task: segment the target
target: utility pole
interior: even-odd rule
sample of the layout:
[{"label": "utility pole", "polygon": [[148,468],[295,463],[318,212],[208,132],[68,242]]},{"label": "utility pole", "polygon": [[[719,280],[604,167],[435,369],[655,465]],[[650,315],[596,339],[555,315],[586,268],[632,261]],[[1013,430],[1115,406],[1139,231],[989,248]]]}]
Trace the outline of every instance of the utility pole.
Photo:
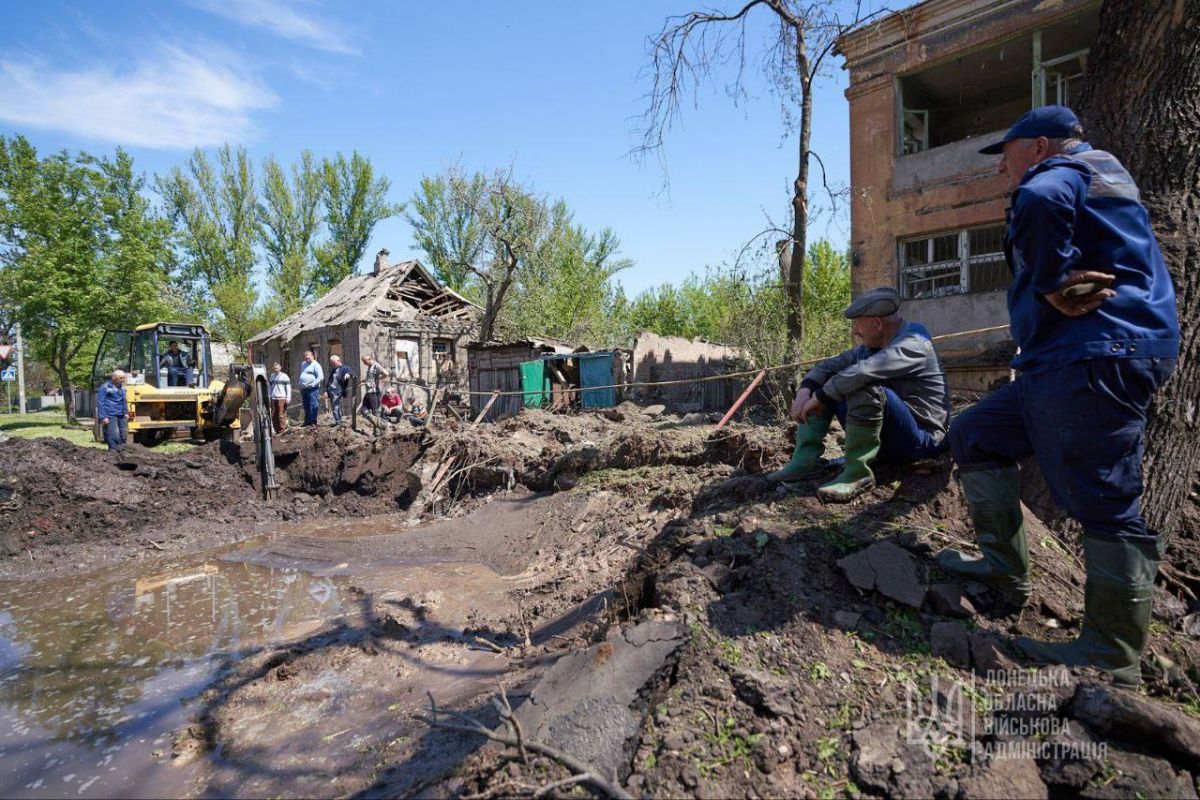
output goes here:
[{"label": "utility pole", "polygon": [[26,392],[23,365],[23,355],[24,343],[21,333],[20,323],[18,321],[15,325],[16,363],[18,382],[19,408],[19,414],[27,414]]}]

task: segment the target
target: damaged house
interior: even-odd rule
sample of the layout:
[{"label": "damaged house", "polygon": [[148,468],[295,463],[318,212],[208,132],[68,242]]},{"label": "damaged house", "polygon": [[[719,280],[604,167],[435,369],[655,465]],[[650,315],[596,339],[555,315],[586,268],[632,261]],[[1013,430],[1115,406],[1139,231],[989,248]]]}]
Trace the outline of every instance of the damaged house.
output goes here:
[{"label": "damaged house", "polygon": [[[849,72],[852,276],[855,294],[877,285],[896,285],[905,301],[903,314],[925,324],[935,336],[1007,325],[1006,291],[1010,279],[1002,248],[1008,193],[995,156],[979,155],[977,149],[997,138],[1024,112],[1039,105],[1076,103],[1086,73],[1088,53],[1098,28],[1099,0],[927,0],[844,35],[836,44]],[[984,388],[1005,374],[1013,345],[1005,330],[947,340],[939,346],[953,387]]]},{"label": "damaged house", "polygon": [[324,368],[332,355],[339,355],[351,369],[360,369],[363,355],[373,355],[400,382],[446,387],[449,392],[466,390],[466,345],[477,332],[481,309],[447,287],[416,259],[389,265],[387,250],[380,250],[371,273],[350,275],[318,300],[249,340],[253,361],[269,365],[278,360],[295,381],[305,350],[312,350]]}]

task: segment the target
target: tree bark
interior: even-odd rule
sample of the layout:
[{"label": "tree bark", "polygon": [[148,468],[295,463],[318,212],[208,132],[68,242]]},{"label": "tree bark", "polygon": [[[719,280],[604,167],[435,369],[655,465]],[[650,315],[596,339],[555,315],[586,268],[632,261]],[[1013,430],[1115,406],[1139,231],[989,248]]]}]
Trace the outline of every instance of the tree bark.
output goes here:
[{"label": "tree bark", "polygon": [[799,357],[804,331],[804,309],[803,284],[807,239],[808,208],[807,204],[812,108],[812,93],[803,27],[795,24],[797,75],[802,93],[799,132],[799,164],[797,177],[794,183],[793,211],[792,252],[786,283],[787,319],[788,336],[796,349],[795,356]]},{"label": "tree bark", "polygon": [[1200,407],[1200,156],[1195,143],[1200,139],[1200,0],[1106,0],[1101,10],[1098,35],[1088,59],[1088,72],[1081,105],[1083,127],[1092,145],[1113,153],[1126,165],[1139,187],[1176,288],[1181,334],[1181,354],[1175,374],[1153,403],[1146,440],[1144,512],[1149,526],[1170,537],[1180,531],[1180,510],[1186,502],[1200,464],[1198,437]]}]

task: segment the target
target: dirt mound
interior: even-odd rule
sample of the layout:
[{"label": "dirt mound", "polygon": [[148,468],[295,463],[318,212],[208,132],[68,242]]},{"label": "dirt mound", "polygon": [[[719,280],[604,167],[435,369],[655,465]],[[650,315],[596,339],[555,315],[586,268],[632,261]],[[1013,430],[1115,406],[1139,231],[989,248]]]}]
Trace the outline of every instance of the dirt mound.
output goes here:
[{"label": "dirt mound", "polygon": [[[292,429],[273,440],[277,483],[289,490],[327,498],[350,494],[338,504],[345,510],[360,515],[388,512],[407,507],[415,498],[421,482],[410,470],[425,449],[422,432],[410,432],[407,428],[390,431],[379,437],[365,436],[343,426],[334,428],[318,427]],[[242,447],[241,462],[244,472],[250,476],[255,476],[255,454],[252,447]]]},{"label": "dirt mound", "polygon": [[241,466],[237,445],[218,443],[198,447],[184,455],[161,455],[135,444],[118,455],[101,450],[80,447],[61,439],[13,440],[0,443],[0,459],[6,466],[6,476],[0,479],[0,504],[5,510],[0,519],[0,557],[22,556],[36,560],[41,551],[81,546],[70,556],[80,564],[90,561],[89,547],[119,541],[155,541],[161,546],[203,528],[251,523],[278,517],[275,511],[264,507]]},{"label": "dirt mound", "polygon": [[[1177,628],[1186,605],[1160,591],[1143,668],[1148,698],[1109,688],[1106,677],[1085,670],[1032,672],[1008,643],[1014,633],[1050,640],[1077,635],[1084,574],[1076,540],[1027,513],[1035,593],[1022,615],[1004,617],[984,586],[958,583],[937,571],[931,555],[946,545],[970,546],[972,538],[963,498],[948,459],[903,469],[879,469],[880,486],[852,506],[825,506],[812,495],[820,477],[788,491],[739,472],[695,495],[689,516],[668,520],[613,595],[621,619],[679,619],[689,632],[675,668],[641,689],[650,709],[639,732],[624,745],[631,754],[614,776],[634,796],[996,796],[1095,793],[1114,781],[1122,786],[1154,786],[1150,794],[1169,797],[1191,788],[1196,778],[1190,749],[1181,755],[1178,730],[1200,732],[1194,687],[1200,679],[1200,645]],[[520,767],[490,752],[480,752],[462,769],[467,789],[481,796],[528,795],[570,774],[548,758]],[[905,727],[911,709],[948,708],[957,685],[965,688],[967,728],[929,730],[928,742]],[[1099,724],[1086,701],[1096,695],[1129,713],[1149,736]],[[992,684],[987,675],[1036,676],[1043,682]]]}]

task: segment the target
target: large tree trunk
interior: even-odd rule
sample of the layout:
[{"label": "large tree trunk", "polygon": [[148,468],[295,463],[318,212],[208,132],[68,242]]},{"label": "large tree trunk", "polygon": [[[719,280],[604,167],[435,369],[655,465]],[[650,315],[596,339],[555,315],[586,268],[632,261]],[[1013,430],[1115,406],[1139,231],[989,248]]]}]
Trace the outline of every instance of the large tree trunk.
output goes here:
[{"label": "large tree trunk", "polygon": [[1106,0],[1101,11],[1099,33],[1088,60],[1088,77],[1081,105],[1085,133],[1093,145],[1116,154],[1136,179],[1175,284],[1182,335],[1180,360],[1176,373],[1154,402],[1147,436],[1145,466],[1146,483],[1145,514],[1149,525],[1169,536],[1177,532],[1180,521],[1179,509],[1185,504],[1200,462],[1198,440],[1200,393],[1200,158],[1196,143],[1200,137],[1200,0]]}]

